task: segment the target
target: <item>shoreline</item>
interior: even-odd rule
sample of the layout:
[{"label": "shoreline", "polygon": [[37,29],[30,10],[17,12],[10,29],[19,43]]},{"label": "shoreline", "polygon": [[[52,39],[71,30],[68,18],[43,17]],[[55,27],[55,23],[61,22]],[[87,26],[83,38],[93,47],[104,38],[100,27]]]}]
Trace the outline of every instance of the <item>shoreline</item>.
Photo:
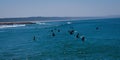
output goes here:
[{"label": "shoreline", "polygon": [[73,19],[69,20],[47,20],[35,21],[23,21],[11,22],[0,22],[0,25],[8,25],[21,24],[36,24],[38,22],[54,22],[67,21],[77,21]]},{"label": "shoreline", "polygon": [[[80,21],[85,20],[101,20],[101,18],[93,18],[89,19],[91,18],[87,19],[88,18],[84,19],[72,19],[60,20],[47,20],[35,21],[21,21],[9,22],[0,22],[0,25],[8,25],[21,24],[36,24],[38,22],[55,22],[68,21],[77,21],[82,20]],[[109,18],[105,18],[103,19],[107,19]]]},{"label": "shoreline", "polygon": [[32,22],[0,22],[0,25],[9,25],[20,24],[36,24]]}]

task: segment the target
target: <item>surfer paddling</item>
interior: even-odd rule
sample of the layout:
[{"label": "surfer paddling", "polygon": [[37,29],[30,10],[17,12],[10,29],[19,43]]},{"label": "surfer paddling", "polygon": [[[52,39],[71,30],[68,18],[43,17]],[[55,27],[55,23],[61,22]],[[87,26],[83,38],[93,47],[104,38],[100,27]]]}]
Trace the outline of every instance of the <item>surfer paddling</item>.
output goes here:
[{"label": "surfer paddling", "polygon": [[74,30],[70,30],[68,31],[70,35],[73,35],[75,31]]},{"label": "surfer paddling", "polygon": [[58,28],[58,32],[60,32],[60,30]]},{"label": "surfer paddling", "polygon": [[100,27],[96,27],[96,30],[100,29],[98,28]]},{"label": "surfer paddling", "polygon": [[36,41],[36,37],[34,35],[33,40]]},{"label": "surfer paddling", "polygon": [[85,41],[85,37],[83,36],[81,36],[82,43],[83,42]]},{"label": "surfer paddling", "polygon": [[85,37],[84,36],[80,36],[80,34],[78,32],[76,36],[77,39],[81,38],[81,41],[84,42],[85,41]]},{"label": "surfer paddling", "polygon": [[79,38],[80,36],[79,32],[78,34],[77,32],[76,38]]},{"label": "surfer paddling", "polygon": [[51,30],[49,31],[53,32],[53,30]]},{"label": "surfer paddling", "polygon": [[52,34],[53,38],[55,35],[54,31]]},{"label": "surfer paddling", "polygon": [[55,35],[54,30],[50,30],[52,34],[53,38]]}]

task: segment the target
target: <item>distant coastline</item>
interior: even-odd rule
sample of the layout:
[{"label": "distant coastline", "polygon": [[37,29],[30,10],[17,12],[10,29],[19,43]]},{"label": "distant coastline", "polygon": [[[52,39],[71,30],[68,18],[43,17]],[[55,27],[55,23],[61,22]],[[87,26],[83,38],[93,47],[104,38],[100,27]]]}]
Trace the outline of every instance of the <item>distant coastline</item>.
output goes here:
[{"label": "distant coastline", "polygon": [[[92,20],[99,19],[97,20],[102,19],[108,19],[110,18],[102,17],[28,17],[24,18],[0,18],[0,25],[7,25],[20,24],[36,24],[36,22],[50,22],[53,21],[51,22],[56,21],[68,21],[81,20]],[[114,18],[113,16],[112,18]],[[118,18],[119,18],[119,17],[118,16]]]},{"label": "distant coastline", "polygon": [[20,24],[36,24],[32,22],[0,22],[0,25],[9,25]]},{"label": "distant coastline", "polygon": [[53,20],[55,21],[60,20],[58,21],[63,20],[74,20],[85,19],[89,19],[100,18],[98,17],[23,17],[19,18],[0,18],[0,22],[17,22],[30,21],[52,21],[50,20],[54,21]]},{"label": "distant coastline", "polygon": [[34,24],[39,21],[40,22],[45,22],[58,21],[63,21],[76,20],[89,18],[93,18],[91,17],[25,17],[23,18],[0,18],[0,25],[7,25],[20,24]]}]

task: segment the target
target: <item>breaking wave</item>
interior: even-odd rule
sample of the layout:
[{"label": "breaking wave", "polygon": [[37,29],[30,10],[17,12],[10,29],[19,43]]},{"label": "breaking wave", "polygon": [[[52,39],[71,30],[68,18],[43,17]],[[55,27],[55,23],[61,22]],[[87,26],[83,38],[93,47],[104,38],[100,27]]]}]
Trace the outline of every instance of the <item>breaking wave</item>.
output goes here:
[{"label": "breaking wave", "polygon": [[40,25],[52,25],[44,22],[43,22],[33,22]]},{"label": "breaking wave", "polygon": [[73,22],[67,22],[67,24],[71,24]]},{"label": "breaking wave", "polygon": [[16,24],[12,25],[0,25],[0,28],[7,28],[18,27],[22,27],[27,25],[24,24]]}]

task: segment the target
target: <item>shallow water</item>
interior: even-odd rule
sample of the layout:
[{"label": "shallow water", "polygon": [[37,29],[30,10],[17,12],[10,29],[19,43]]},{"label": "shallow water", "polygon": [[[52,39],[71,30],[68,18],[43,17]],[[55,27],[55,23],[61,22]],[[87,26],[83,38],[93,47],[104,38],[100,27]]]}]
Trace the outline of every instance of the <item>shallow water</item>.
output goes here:
[{"label": "shallow water", "polygon": [[[40,23],[27,25],[23,26],[9,27],[4,28],[0,28],[0,60],[120,60],[120,19],[118,18],[114,18],[116,19],[108,19],[90,20],[83,20],[71,21],[53,22]],[[75,37],[77,33],[80,33],[80,36],[85,36],[85,42],[82,42],[80,37],[78,40],[76,37]],[[70,29],[74,29],[76,32],[72,35],[71,36],[68,32],[68,30],[72,30]],[[55,35],[53,38],[51,30],[54,30]],[[97,29],[96,31],[96,27],[99,27],[98,31]],[[60,32],[56,31],[60,28]],[[35,40],[33,40],[33,38],[35,35]]]}]

